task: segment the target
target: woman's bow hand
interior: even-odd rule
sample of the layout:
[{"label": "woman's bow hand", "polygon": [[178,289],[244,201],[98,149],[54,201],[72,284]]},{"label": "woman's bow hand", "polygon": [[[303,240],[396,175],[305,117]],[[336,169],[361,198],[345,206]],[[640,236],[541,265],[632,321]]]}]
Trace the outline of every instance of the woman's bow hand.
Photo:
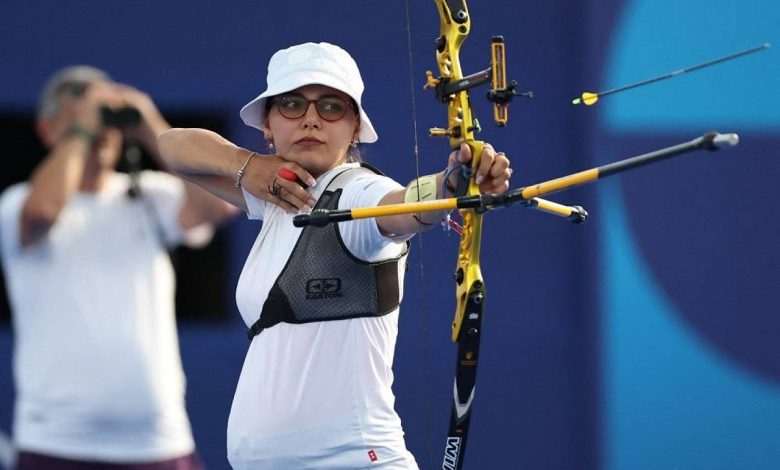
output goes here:
[{"label": "woman's bow hand", "polygon": [[[497,152],[489,143],[485,143],[480,158],[479,165],[476,171],[476,175],[473,175],[481,193],[494,194],[500,194],[506,192],[509,188],[509,181],[512,174],[509,158],[502,152]],[[451,153],[449,157],[448,167],[451,167],[462,164],[467,166],[471,166],[472,156],[471,147],[465,142],[461,144],[460,149]],[[453,188],[457,187],[458,179],[462,177],[460,171],[454,171],[449,178],[449,186]]]}]

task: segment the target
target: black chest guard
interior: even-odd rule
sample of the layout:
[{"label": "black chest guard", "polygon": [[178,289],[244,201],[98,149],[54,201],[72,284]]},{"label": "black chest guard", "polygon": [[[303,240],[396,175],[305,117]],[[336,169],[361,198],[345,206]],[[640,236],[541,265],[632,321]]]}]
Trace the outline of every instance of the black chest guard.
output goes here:
[{"label": "black chest guard", "polygon": [[[295,324],[365,317],[376,317],[386,315],[398,307],[400,300],[399,262],[404,264],[409,248],[396,258],[378,262],[369,262],[355,258],[344,245],[337,224],[331,224],[324,227],[308,226],[303,229],[289,259],[274,284],[262,308],[260,317],[247,332],[250,340],[264,329],[282,322]],[[377,171],[372,168],[361,167],[346,170],[334,177],[317,202],[315,209],[337,209],[343,186],[359,171]]]}]

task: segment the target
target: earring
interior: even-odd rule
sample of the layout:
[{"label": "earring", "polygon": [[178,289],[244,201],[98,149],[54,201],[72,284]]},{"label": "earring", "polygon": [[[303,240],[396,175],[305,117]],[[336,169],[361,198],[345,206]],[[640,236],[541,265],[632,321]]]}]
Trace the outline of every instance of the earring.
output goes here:
[{"label": "earring", "polygon": [[267,144],[269,150],[273,152],[274,150],[274,146],[273,141],[269,141]]},{"label": "earring", "polygon": [[357,141],[353,141],[350,145],[351,150],[352,149],[356,149],[358,144],[358,142]]}]

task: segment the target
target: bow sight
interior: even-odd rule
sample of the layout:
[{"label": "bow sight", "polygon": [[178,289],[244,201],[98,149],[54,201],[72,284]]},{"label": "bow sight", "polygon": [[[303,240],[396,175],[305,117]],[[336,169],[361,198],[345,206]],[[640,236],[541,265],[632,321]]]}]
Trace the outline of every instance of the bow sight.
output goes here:
[{"label": "bow sight", "polygon": [[[491,62],[488,68],[454,81],[449,77],[441,77],[434,78],[432,71],[426,71],[426,82],[424,89],[434,88],[437,101],[444,103],[451,101],[459,93],[482,85],[490,82],[491,88],[487,93],[487,99],[494,104],[494,122],[502,128],[508,120],[508,105],[515,96],[533,98],[533,92],[529,91],[518,94],[516,90],[517,83],[514,79],[507,84],[505,60],[505,45],[503,36],[494,36],[491,41]],[[459,127],[449,129],[433,128],[429,130],[429,136],[444,136],[456,138],[460,138],[462,133]],[[446,37],[442,35],[436,39],[436,47],[437,53],[442,54],[447,43]],[[474,118],[470,129],[477,132],[481,130],[478,120]]]}]

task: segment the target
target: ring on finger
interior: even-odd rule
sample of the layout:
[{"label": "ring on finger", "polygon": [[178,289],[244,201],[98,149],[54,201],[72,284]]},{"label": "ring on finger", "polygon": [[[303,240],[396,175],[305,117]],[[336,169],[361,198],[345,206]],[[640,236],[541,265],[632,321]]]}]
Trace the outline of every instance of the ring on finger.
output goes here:
[{"label": "ring on finger", "polygon": [[275,176],[274,178],[271,185],[269,189],[270,194],[274,196],[279,197],[281,193],[282,187],[281,185],[277,183],[277,179]]}]

